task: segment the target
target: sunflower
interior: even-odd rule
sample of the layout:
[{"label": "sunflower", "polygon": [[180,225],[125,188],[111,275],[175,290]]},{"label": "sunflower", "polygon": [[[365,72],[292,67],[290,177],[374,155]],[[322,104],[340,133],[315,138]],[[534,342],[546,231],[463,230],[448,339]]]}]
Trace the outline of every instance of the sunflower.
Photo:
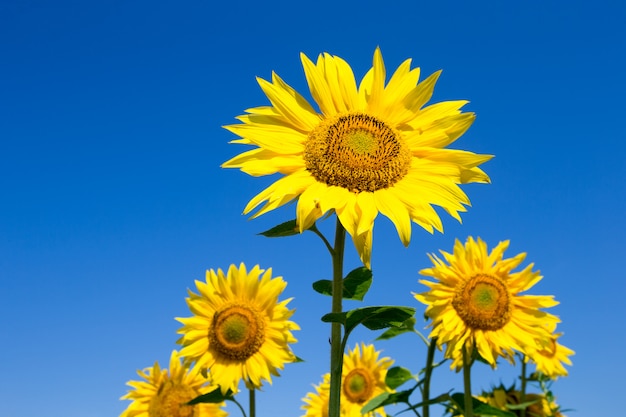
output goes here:
[{"label": "sunflower", "polygon": [[319,113],[297,92],[273,72],[271,82],[258,78],[258,83],[272,105],[247,109],[248,114],[236,117],[242,123],[224,127],[241,138],[231,142],[256,146],[223,163],[224,168],[238,168],[254,177],[279,173],[285,175],[252,199],[243,210],[246,215],[264,203],[253,215],[253,218],[297,199],[296,215],[299,232],[306,230],[329,211],[334,211],[350,235],[364,264],[369,267],[374,221],[379,212],[391,219],[404,246],[410,243],[412,220],[430,232],[443,230],[441,219],[432,206],[438,205],[460,222],[459,212],[465,212],[470,200],[457,184],[475,182],[489,182],[489,177],[477,166],[493,157],[445,148],[463,134],[473,122],[475,114],[459,110],[468,102],[463,100],[442,102],[423,107],[431,97],[440,72],[435,73],[419,83],[420,68],[411,69],[411,59],[403,61],[385,85],[386,73],[381,51],[377,48],[374,53],[373,64],[358,86],[351,68],[343,59],[327,54],[320,55],[315,63],[301,53],[301,59],[311,94],[320,109]]},{"label": "sunflower", "polygon": [[558,343],[558,339],[563,333],[554,333],[555,326],[551,326],[551,336],[538,342],[539,347],[535,350],[529,351],[525,359],[530,359],[536,366],[536,371],[541,373],[554,380],[560,376],[567,376],[568,372],[565,368],[563,364],[572,365],[572,361],[568,358],[576,352]]},{"label": "sunflower", "polygon": [[[319,385],[315,386],[315,393],[309,392],[303,400],[304,404],[301,408],[306,411],[303,417],[328,417],[329,411],[330,380],[330,373],[323,375],[323,380]],[[344,408],[342,403],[342,409],[340,415],[344,417]]]},{"label": "sunflower", "polygon": [[[379,359],[380,351],[376,351],[373,345],[367,345],[362,343],[360,349],[358,343],[354,349],[344,356],[344,360],[342,374],[342,402],[346,407],[346,417],[360,417],[362,407],[370,400],[384,392],[389,390],[385,382],[386,375],[388,370],[394,362],[391,358],[385,357]],[[369,415],[373,416],[374,412]]]},{"label": "sunflower", "polygon": [[[521,397],[521,392],[512,387],[508,389],[503,386],[495,388],[490,392],[485,393],[477,398],[493,407],[503,410],[511,411],[511,407],[515,410],[516,415],[520,415],[519,405],[522,404]],[[544,394],[530,393],[526,393],[523,403],[528,404],[525,409],[526,417],[566,417],[559,412],[560,407],[552,399],[548,399]]]},{"label": "sunflower", "polygon": [[208,385],[207,379],[203,377],[198,367],[189,369],[181,365],[178,352],[173,351],[170,358],[169,370],[160,368],[157,361],[152,368],[147,368],[137,373],[146,381],[130,381],[126,384],[134,388],[120,399],[128,399],[133,401],[121,415],[121,417],[224,417],[228,415],[225,411],[220,408],[223,404],[212,404],[202,403],[192,406],[185,404],[197,396],[212,391],[216,387]]},{"label": "sunflower", "polygon": [[538,271],[532,271],[533,263],[518,272],[510,272],[525,259],[526,253],[521,253],[512,258],[502,258],[509,245],[509,241],[500,242],[489,254],[484,240],[469,237],[465,245],[456,239],[453,254],[440,251],[448,265],[435,255],[429,255],[434,267],[420,270],[420,274],[436,278],[438,282],[420,280],[421,283],[429,287],[429,291],[414,295],[417,300],[427,305],[425,313],[432,320],[430,337],[437,337],[438,346],[446,345],[445,356],[453,360],[451,367],[458,370],[463,364],[463,346],[470,355],[475,347],[482,357],[495,368],[497,356],[501,356],[513,362],[514,350],[524,353],[537,349],[537,340],[545,340],[549,335],[545,323],[556,323],[560,319],[539,309],[559,304],[550,296],[519,295],[524,291],[528,290],[542,278]]},{"label": "sunflower", "polygon": [[[344,365],[342,373],[341,417],[362,417],[361,410],[371,399],[390,389],[384,384],[387,371],[394,361],[387,357],[379,359],[380,352],[375,351],[374,346],[362,344],[360,349],[358,344],[355,349],[344,355]],[[330,386],[330,374],[324,374],[322,383],[315,387],[316,393],[310,393],[302,400],[306,403],[301,407],[306,411],[303,417],[328,417]],[[373,417],[381,415],[377,412],[370,412],[364,417]]]},{"label": "sunflower", "polygon": [[271,383],[271,375],[279,376],[278,371],[283,369],[285,363],[294,362],[296,358],[288,345],[297,342],[290,331],[300,329],[295,323],[288,320],[294,312],[286,307],[291,299],[278,302],[278,298],[286,286],[286,282],[280,277],[272,278],[271,268],[264,272],[257,264],[248,273],[243,263],[238,267],[231,265],[226,275],[221,269],[206,271],[206,282],[195,281],[199,294],[190,291],[186,302],[194,316],[176,319],[184,325],[178,332],[183,335],[178,341],[183,347],[180,354],[188,360],[197,362],[197,366],[209,369],[212,382],[220,387],[224,394],[229,389],[235,393],[242,378],[249,389],[260,388],[264,379]]}]

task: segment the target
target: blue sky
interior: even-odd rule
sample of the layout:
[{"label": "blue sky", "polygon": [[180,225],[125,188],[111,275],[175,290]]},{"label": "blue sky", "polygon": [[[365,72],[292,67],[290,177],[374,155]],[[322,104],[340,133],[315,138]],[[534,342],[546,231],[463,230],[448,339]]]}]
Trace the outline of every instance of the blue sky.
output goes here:
[{"label": "blue sky", "polygon": [[[294,206],[288,206],[249,222],[241,213],[245,203],[275,178],[255,178],[219,166],[244,148],[227,144],[234,136],[222,128],[247,108],[268,104],[254,77],[270,78],[272,70],[308,97],[298,53],[314,57],[325,51],[345,58],[360,78],[370,66],[374,49],[379,45],[389,70],[411,56],[424,75],[443,69],[432,101],[470,99],[467,109],[478,113],[473,127],[452,147],[497,155],[484,166],[493,184],[465,186],[473,206],[463,216],[463,225],[444,215],[445,234],[431,235],[415,226],[410,247],[403,248],[390,221],[380,215],[376,222],[373,259],[374,283],[365,304],[403,304],[421,308],[409,293],[422,290],[417,271],[430,265],[425,253],[451,249],[455,238],[480,235],[490,246],[511,238],[510,255],[525,251],[545,277],[534,289],[534,294],[554,294],[561,304],[552,310],[561,317],[562,343],[576,350],[569,378],[560,379],[553,387],[560,403],[574,416],[605,415],[618,409],[626,367],[620,355],[625,342],[623,240],[626,229],[625,107],[626,7],[619,1],[439,2],[318,1],[305,6],[292,2],[150,2],[141,0],[98,2],[6,0],[0,3],[0,257],[0,417],[99,417],[119,415],[128,403],[117,399],[126,392],[125,383],[156,360],[165,365],[177,338],[175,317],[190,315],[184,301],[186,290],[210,268],[226,268],[232,263],[260,264],[289,281],[284,297],[294,297],[295,319],[302,327],[295,350],[306,362],[292,365],[258,396],[258,415],[300,416],[301,400],[327,367],[328,328],[318,318],[330,309],[330,300],[311,291],[311,282],[330,276],[330,260],[314,234],[267,241],[256,234],[294,216]],[[426,355],[417,337],[376,344],[399,365],[418,371]],[[498,370],[476,369],[474,388],[512,382],[516,371],[504,363]],[[443,371],[435,375],[434,392],[461,386],[461,375]],[[360,331],[350,344],[373,340],[376,334]],[[352,247],[348,246],[346,269],[359,266]]]}]

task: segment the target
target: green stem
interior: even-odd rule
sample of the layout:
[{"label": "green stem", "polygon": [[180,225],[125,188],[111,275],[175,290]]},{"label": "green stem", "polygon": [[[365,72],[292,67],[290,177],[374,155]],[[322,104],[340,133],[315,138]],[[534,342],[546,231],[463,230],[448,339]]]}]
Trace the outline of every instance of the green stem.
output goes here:
[{"label": "green stem", "polygon": [[244,409],[240,403],[233,397],[230,398],[226,400],[235,403],[241,412],[243,417],[247,417]]},{"label": "green stem", "polygon": [[[342,329],[340,323],[331,323],[331,343],[330,386],[329,409],[329,417],[340,417],[340,395],[341,391],[343,356]],[[332,252],[333,273],[332,294],[332,313],[342,313],[343,283],[343,262],[346,232],[338,217],[337,216],[334,248]]]},{"label": "green stem", "polygon": [[326,238],[319,230],[314,223],[308,230],[312,231],[313,232],[319,237],[320,237],[326,247],[331,255],[332,256],[333,256],[334,250]]},{"label": "green stem", "polygon": [[[527,382],[526,373],[526,369],[527,363],[526,365],[525,357],[522,357],[521,364],[521,384],[520,403],[525,403],[526,399],[526,388]],[[526,408],[524,408],[520,410],[520,417],[525,417],[526,415]]]},{"label": "green stem", "polygon": [[249,416],[251,417],[255,417],[256,415],[256,410],[255,389],[249,389]]},{"label": "green stem", "polygon": [[464,392],[464,417],[473,417],[473,406],[471,386],[471,381],[470,374],[471,366],[470,359],[468,356],[466,348],[464,344],[463,349],[463,370]]},{"label": "green stem", "polygon": [[433,369],[433,363],[437,337],[431,339],[428,349],[424,380],[424,385],[422,390],[423,412],[423,417],[429,417],[429,407],[430,385],[431,377]]}]

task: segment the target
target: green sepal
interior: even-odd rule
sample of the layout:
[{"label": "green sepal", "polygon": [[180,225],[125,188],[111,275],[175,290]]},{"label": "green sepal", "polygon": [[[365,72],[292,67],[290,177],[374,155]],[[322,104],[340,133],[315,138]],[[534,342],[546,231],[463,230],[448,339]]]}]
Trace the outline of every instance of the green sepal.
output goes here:
[{"label": "green sepal", "polygon": [[328,313],[322,317],[322,321],[327,322],[336,322],[344,325],[346,334],[350,333],[357,325],[362,324],[367,328],[371,330],[378,330],[388,328],[394,326],[400,326],[409,318],[415,314],[415,309],[411,307],[389,306],[370,307],[360,308],[340,313]]},{"label": "green sepal", "polygon": [[[364,267],[359,267],[350,272],[343,280],[343,287],[342,298],[345,299],[363,301],[363,299],[370,287],[372,282],[372,271]],[[319,293],[325,295],[332,296],[332,281],[328,280],[320,280],[313,283],[313,289]]]},{"label": "green sepal", "polygon": [[401,324],[401,325],[396,327],[392,327],[387,330],[374,340],[385,340],[390,339],[404,333],[413,332],[416,321],[414,317],[411,317]]},{"label": "green sepal", "polygon": [[412,374],[408,369],[398,366],[388,369],[385,379],[386,385],[393,390],[402,385],[406,382],[414,379]]},{"label": "green sepal", "polygon": [[199,396],[193,399],[186,404],[189,405],[194,405],[200,403],[220,403],[229,400],[231,401],[234,400],[233,393],[230,389],[224,394],[221,392],[221,388],[219,387],[214,390],[208,393]]},{"label": "green sepal", "polygon": [[[491,406],[475,398],[472,398],[472,406],[474,414],[485,417],[516,417],[516,414],[509,411],[499,409]],[[452,402],[453,401],[460,412],[464,414],[464,393],[455,393],[451,395]]]},{"label": "green sepal", "polygon": [[271,238],[276,237],[284,237],[291,236],[299,234],[299,231],[295,219],[280,224],[270,229],[258,234]]}]

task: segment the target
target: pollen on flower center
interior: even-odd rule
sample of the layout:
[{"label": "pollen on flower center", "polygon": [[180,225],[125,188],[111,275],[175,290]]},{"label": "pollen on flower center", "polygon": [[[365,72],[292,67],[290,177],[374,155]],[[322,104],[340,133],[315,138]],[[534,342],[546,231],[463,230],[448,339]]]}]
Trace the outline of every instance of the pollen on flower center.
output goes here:
[{"label": "pollen on flower center", "polygon": [[374,191],[390,187],[407,174],[411,158],[411,154],[400,133],[375,117],[357,112],[342,114],[323,120],[309,135],[305,145],[304,159],[308,170],[315,179],[328,185],[339,186],[355,192]]},{"label": "pollen on flower center", "polygon": [[185,404],[200,394],[188,386],[180,384],[176,384],[171,381],[166,381],[159,389],[158,393],[151,400],[148,410],[148,417],[195,417],[195,407]]},{"label": "pollen on flower center", "polygon": [[483,274],[478,274],[470,279],[458,289],[452,301],[452,305],[464,322],[470,327],[474,329],[485,330],[497,330],[505,326],[511,318],[511,302],[509,293],[505,282],[499,278],[491,275]]},{"label": "pollen on flower center", "polygon": [[352,402],[361,404],[369,400],[373,393],[374,389],[374,384],[372,376],[366,371],[358,368],[352,370],[345,378],[343,382],[343,391],[347,398]]},{"label": "pollen on flower center", "polygon": [[257,352],[261,347],[265,339],[264,323],[259,313],[255,311],[248,306],[236,305],[231,305],[220,311],[215,313],[213,320],[213,324],[209,330],[209,338],[210,346],[227,358],[240,361],[245,360]]}]

